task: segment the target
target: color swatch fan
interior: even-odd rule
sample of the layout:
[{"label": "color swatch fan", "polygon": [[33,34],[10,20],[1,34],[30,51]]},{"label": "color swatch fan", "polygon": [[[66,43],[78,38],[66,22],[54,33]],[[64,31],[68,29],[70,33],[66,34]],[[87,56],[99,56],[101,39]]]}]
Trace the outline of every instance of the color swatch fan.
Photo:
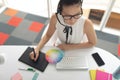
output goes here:
[{"label": "color swatch fan", "polygon": [[62,50],[56,49],[51,49],[47,51],[46,54],[46,60],[50,63],[55,64],[59,62],[60,60],[61,62],[62,57],[63,59],[64,53]]}]

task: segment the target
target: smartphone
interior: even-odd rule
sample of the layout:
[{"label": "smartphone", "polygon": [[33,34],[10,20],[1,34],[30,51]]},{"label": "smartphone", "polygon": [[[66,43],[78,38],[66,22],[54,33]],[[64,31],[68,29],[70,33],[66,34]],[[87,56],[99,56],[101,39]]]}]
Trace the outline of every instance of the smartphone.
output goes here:
[{"label": "smartphone", "polygon": [[93,53],[92,56],[96,62],[98,66],[101,66],[105,64],[104,62],[98,53],[96,52],[97,53]]}]

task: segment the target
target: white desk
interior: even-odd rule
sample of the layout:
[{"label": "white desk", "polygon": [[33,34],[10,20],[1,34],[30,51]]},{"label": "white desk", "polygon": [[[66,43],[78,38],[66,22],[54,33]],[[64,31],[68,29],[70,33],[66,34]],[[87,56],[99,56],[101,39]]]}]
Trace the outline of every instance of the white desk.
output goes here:
[{"label": "white desk", "polygon": [[[28,68],[29,66],[22,63],[18,61],[18,59],[24,51],[25,51],[28,46],[0,46],[0,53],[4,53],[5,55],[6,60],[4,64],[2,65],[0,65],[0,80],[10,80],[11,76],[17,72],[20,72],[23,78],[23,80],[32,80],[32,78],[34,74],[33,72],[25,71],[21,71],[17,69],[20,68]],[[76,50],[66,51],[65,56],[67,55],[72,56],[77,56],[81,55],[79,54],[86,55],[88,59],[88,63],[89,69],[94,69],[99,68],[103,69],[108,72],[113,73],[115,69],[119,66],[120,62],[120,60],[119,60],[114,56],[108,52],[102,49],[94,47],[95,48],[82,49]],[[67,70],[59,71],[61,70],[56,70],[55,65],[49,64],[46,69],[45,72],[41,73],[43,72],[38,71],[36,71],[40,73],[39,74],[38,80],[73,80],[71,79],[78,80],[90,80],[89,71],[90,70]],[[96,53],[94,52],[98,52],[102,58],[105,62],[105,65],[101,67],[98,67],[96,63],[93,59],[91,55],[92,53]],[[43,49],[44,52],[49,49],[51,48],[47,47]]]}]

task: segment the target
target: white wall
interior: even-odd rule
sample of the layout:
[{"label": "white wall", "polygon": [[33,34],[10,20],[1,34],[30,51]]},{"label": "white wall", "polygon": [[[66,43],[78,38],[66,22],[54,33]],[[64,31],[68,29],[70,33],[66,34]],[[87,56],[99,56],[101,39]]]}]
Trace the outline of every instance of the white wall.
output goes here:
[{"label": "white wall", "polygon": [[2,0],[0,0],[0,3],[2,3]]},{"label": "white wall", "polygon": [[[48,13],[47,0],[3,0],[6,1],[7,5],[10,7],[20,10],[27,12],[32,13],[37,15],[48,16]],[[101,1],[93,0],[83,0],[83,7],[84,9],[88,9],[93,8],[94,10],[94,8],[106,10],[107,6],[107,5],[110,0],[99,0]],[[50,0],[51,4],[50,8],[51,8],[52,13],[51,14],[55,12],[56,12],[57,7],[59,0]],[[120,0],[116,0],[115,5],[112,11],[117,12],[119,12],[120,14],[120,7],[119,3],[120,5]],[[2,0],[0,0],[1,3]]]},{"label": "white wall", "polygon": [[3,4],[2,1],[3,0],[0,0],[0,6]]},{"label": "white wall", "polygon": [[120,0],[116,0],[115,5],[113,7],[112,11],[116,12],[120,14]]},{"label": "white wall", "polygon": [[7,0],[7,6],[9,6],[9,7],[23,11],[31,13],[38,15],[44,16],[48,16],[47,7],[47,0]]}]

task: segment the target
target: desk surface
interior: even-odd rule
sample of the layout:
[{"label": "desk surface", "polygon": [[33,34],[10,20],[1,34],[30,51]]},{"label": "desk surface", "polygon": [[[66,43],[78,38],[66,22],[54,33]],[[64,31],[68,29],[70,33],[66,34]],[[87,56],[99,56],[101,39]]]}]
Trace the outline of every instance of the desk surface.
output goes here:
[{"label": "desk surface", "polygon": [[[5,55],[5,63],[1,65],[0,66],[0,80],[10,80],[11,76],[16,73],[19,72],[20,72],[23,78],[23,80],[32,80],[32,78],[34,74],[33,72],[23,71],[18,70],[18,68],[28,68],[29,66],[18,61],[18,59],[24,51],[25,51],[28,46],[0,46],[0,55],[1,53]],[[96,47],[92,47],[94,48],[80,49],[67,51],[65,52],[65,56],[76,56],[83,55],[87,56],[88,60],[88,63],[89,69],[96,69],[98,68],[103,69],[108,72],[111,73],[113,73],[118,66],[119,66],[120,60],[118,59],[110,53],[102,49]],[[62,70],[62,71],[60,70],[56,70],[55,65],[51,64],[49,64],[46,69],[43,73],[39,71],[37,71],[39,74],[38,80],[69,80],[73,79],[74,76],[74,80],[90,80],[89,71],[90,70]],[[104,60],[105,64],[104,66],[98,67],[96,63],[92,57],[91,54],[97,52],[98,52],[102,58]],[[45,47],[44,49],[43,47],[43,52],[45,52],[51,48],[52,47]]]}]

